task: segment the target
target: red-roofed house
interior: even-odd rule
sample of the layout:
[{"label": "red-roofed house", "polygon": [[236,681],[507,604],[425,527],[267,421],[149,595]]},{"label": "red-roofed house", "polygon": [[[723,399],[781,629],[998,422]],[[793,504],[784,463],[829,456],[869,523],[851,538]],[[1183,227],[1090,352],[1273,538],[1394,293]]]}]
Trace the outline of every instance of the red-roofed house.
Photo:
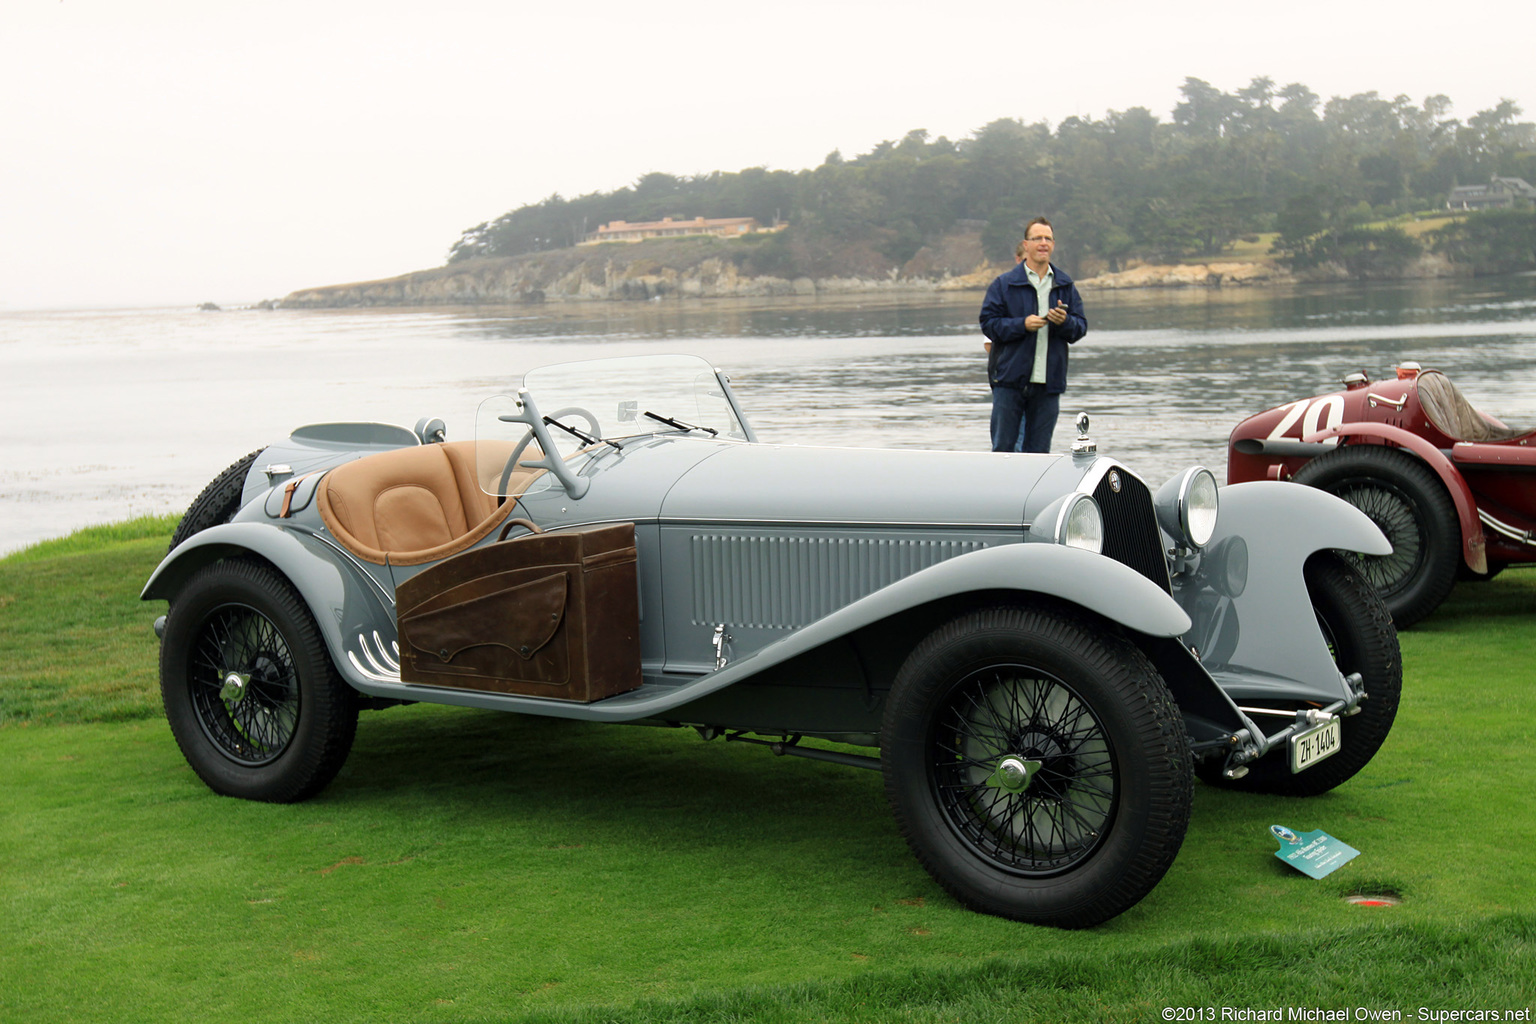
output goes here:
[{"label": "red-roofed house", "polygon": [[699,216],[691,220],[676,220],[668,216],[660,221],[634,223],[618,220],[603,225],[585,239],[582,244],[593,244],[612,241],[635,242],[649,238],[709,235],[724,238],[731,238],[755,232],[781,230],[784,225],[766,229],[753,217],[707,219]]}]

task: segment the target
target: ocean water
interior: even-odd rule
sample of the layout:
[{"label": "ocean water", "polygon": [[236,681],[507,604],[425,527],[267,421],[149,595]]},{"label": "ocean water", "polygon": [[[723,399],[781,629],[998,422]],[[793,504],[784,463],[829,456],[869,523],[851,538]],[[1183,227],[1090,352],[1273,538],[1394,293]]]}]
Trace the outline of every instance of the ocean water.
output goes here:
[{"label": "ocean water", "polygon": [[[986,451],[990,404],[977,314],[980,293],[931,298],[847,297],[807,304],[803,300],[674,302],[498,309],[319,311],[149,309],[0,313],[0,554],[92,524],[181,510],[223,466],[309,422],[370,419],[411,426],[424,415],[444,418],[450,439],[472,438],[475,409],[488,396],[514,393],[524,370],[549,363],[617,354],[687,351],[726,369],[760,439],[782,443]],[[1409,358],[1446,371],[1478,406],[1513,424],[1536,424],[1536,276],[1359,286],[1084,293],[1091,333],[1073,349],[1070,382],[1053,448],[1067,451],[1077,411],[1088,411],[1097,444],[1155,485],[1191,463],[1205,464],[1224,480],[1226,436],[1243,417],[1285,401],[1331,390],[1345,373],[1364,368],[1375,379]]]}]

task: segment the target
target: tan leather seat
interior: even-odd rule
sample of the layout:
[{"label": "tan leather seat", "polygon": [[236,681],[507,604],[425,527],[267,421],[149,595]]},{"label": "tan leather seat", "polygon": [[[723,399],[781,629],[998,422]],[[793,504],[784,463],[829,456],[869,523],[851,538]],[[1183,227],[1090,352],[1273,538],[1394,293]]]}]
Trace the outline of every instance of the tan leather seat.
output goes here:
[{"label": "tan leather seat", "polygon": [[1490,422],[1483,414],[1476,410],[1460,390],[1440,371],[1426,370],[1417,377],[1417,387],[1420,404],[1431,423],[1447,436],[1456,441],[1481,442],[1499,441],[1521,436],[1529,431],[1525,428],[1513,428]]},{"label": "tan leather seat", "polygon": [[[463,441],[400,449],[361,458],[333,469],[320,481],[317,507],[326,526],[351,553],[376,564],[414,565],[441,559],[471,546],[499,527],[515,506],[514,500],[541,471],[516,470],[508,484],[509,499],[502,504],[482,486],[477,468],[477,442]],[[480,457],[487,475],[498,476],[514,445],[480,442]],[[540,458],[540,452],[531,448],[522,460]],[[498,479],[489,479],[486,485],[495,490]]]}]

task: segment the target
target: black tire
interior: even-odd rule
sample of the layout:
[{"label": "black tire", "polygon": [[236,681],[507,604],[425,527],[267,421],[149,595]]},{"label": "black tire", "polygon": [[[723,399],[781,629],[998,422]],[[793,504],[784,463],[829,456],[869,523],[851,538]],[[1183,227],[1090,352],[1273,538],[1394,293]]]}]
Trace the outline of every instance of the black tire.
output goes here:
[{"label": "black tire", "polygon": [[241,507],[240,500],[245,480],[257,457],[263,449],[258,449],[227,467],[213,479],[191,503],[179,522],[168,548],[173,550],[186,539],[212,526],[228,522]]},{"label": "black tire", "polygon": [[[358,707],[356,694],[336,673],[310,611],[286,579],[267,565],[230,559],[208,565],[194,573],[171,602],[161,649],[161,692],[167,719],[179,746],[194,771],[216,793],[260,801],[296,803],[323,789],[341,769],[354,739]],[[244,678],[225,684],[231,674]]]},{"label": "black tire", "polygon": [[[1101,622],[1062,607],[1004,606],[965,613],[934,631],[915,648],[897,675],[884,712],[881,740],[885,788],[901,832],[919,861],[951,896],[975,910],[1021,921],[1070,928],[1094,926],[1132,907],[1156,885],[1175,858],[1186,832],[1192,800],[1192,769],[1184,723],[1160,675],[1140,651]],[[1008,755],[1041,763],[1026,789],[1013,793],[989,783],[988,777]]]},{"label": "black tire", "polygon": [[1372,519],[1394,546],[1392,555],[1374,556],[1346,553],[1381,594],[1398,628],[1406,628],[1433,612],[1450,593],[1462,563],[1460,525],[1454,505],[1442,482],[1426,464],[1407,453],[1379,445],[1350,445],[1305,464],[1293,477],[1294,481],[1323,489],[1349,502]]},{"label": "black tire", "polygon": [[[1221,776],[1221,762],[1209,760],[1197,768],[1201,780],[1227,788],[1291,796],[1312,796],[1327,792],[1356,775],[1376,755],[1392,728],[1401,695],[1402,665],[1396,630],[1378,593],[1347,559],[1326,550],[1312,555],[1303,567],[1308,591],[1324,637],[1342,674],[1361,673],[1368,695],[1359,712],[1341,721],[1341,749],[1334,755],[1299,773],[1291,773],[1287,750],[1283,747],[1254,762],[1244,778],[1232,781]],[[1297,707],[1296,702],[1260,701],[1254,705],[1288,710]]]}]

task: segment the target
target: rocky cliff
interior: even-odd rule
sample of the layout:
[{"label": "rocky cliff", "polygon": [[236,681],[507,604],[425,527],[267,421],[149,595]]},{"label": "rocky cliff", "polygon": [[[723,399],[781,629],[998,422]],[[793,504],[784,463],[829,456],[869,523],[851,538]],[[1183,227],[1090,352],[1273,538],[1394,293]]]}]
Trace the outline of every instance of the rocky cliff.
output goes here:
[{"label": "rocky cliff", "polygon": [[[713,298],[814,297],[863,293],[913,294],[983,289],[1008,266],[987,263],[976,232],[958,232],[937,245],[923,248],[902,266],[892,266],[865,249],[820,253],[788,253],[786,259],[769,260],[740,242],[704,238],[604,244],[510,257],[466,261],[388,279],[302,289],[276,303],[286,308],[508,305],[566,302],[632,301],[665,298]],[[1083,266],[1077,280],[1083,289],[1267,286],[1303,280],[1349,280],[1344,267],[1324,266],[1300,277],[1264,259],[1200,264],[1136,265],[1114,273]],[[1425,256],[1402,274],[1406,277],[1445,277],[1456,270],[1440,257]],[[801,274],[764,272],[762,266],[775,264],[808,268]]]},{"label": "rocky cliff", "polygon": [[[760,271],[756,265],[769,262],[737,240],[687,239],[582,247],[503,258],[471,260],[388,279],[302,289],[280,300],[283,308],[313,308],[405,306],[500,305],[557,302],[645,300],[662,297],[707,298],[807,297],[862,292],[917,292],[981,289],[1003,268],[989,265],[982,257],[979,237],[959,237],[919,251],[907,264],[894,268],[866,259],[848,259],[855,272],[787,275]],[[810,265],[837,262],[825,258]],[[781,260],[791,266],[804,261]]]}]

